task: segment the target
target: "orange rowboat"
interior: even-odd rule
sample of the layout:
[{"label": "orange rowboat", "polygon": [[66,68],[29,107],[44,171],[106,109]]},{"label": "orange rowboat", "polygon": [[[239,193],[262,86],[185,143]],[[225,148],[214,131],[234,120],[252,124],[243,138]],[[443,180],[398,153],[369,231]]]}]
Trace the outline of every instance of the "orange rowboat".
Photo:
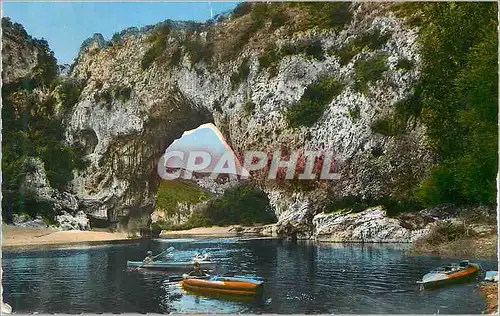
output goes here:
[{"label": "orange rowboat", "polygon": [[185,289],[189,291],[195,292],[216,293],[230,295],[255,295],[261,292],[263,281],[244,278],[232,277],[222,277],[216,276],[209,279],[186,278],[181,282],[181,286]]},{"label": "orange rowboat", "polygon": [[422,289],[427,288],[440,286],[446,284],[463,281],[474,278],[480,270],[479,265],[471,263],[468,261],[463,261],[458,264],[453,264],[435,269],[428,273],[424,275],[421,281],[416,281],[420,285]]}]

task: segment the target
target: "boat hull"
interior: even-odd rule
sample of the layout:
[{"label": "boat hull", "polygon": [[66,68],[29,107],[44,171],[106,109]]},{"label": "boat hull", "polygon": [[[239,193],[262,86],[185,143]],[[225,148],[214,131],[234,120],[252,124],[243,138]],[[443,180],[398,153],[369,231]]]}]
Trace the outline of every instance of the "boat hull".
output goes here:
[{"label": "boat hull", "polygon": [[181,282],[181,286],[185,289],[192,292],[197,292],[228,295],[247,296],[253,296],[261,293],[263,282],[240,277],[217,277],[209,279],[186,278]]},{"label": "boat hull", "polygon": [[438,288],[443,286],[452,284],[463,283],[475,280],[480,270],[479,266],[475,264],[470,264],[467,268],[461,271],[456,272],[449,275],[438,273],[431,275],[426,278],[429,280],[418,281],[417,284],[419,284],[422,289],[429,289]]},{"label": "boat hull", "polygon": [[[193,270],[194,262],[161,262],[159,261],[145,264],[141,261],[127,261],[127,267],[132,268],[143,268],[147,269],[168,270]],[[199,261],[200,267],[203,269],[214,269],[215,265],[213,262]]]}]

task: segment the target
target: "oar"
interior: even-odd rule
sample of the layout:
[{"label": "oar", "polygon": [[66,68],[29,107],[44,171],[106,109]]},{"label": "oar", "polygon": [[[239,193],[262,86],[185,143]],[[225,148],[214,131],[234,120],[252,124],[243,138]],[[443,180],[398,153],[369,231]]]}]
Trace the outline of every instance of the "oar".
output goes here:
[{"label": "oar", "polygon": [[152,258],[155,259],[163,254],[167,252],[171,252],[175,250],[175,248],[174,247],[170,247],[168,248],[164,251],[157,255]]}]

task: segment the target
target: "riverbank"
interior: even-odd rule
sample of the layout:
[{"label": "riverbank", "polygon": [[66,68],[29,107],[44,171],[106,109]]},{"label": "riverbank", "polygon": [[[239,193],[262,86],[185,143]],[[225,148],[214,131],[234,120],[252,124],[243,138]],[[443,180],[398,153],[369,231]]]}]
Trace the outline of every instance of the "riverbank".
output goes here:
[{"label": "riverbank", "polygon": [[60,231],[49,228],[33,228],[17,227],[9,225],[2,225],[2,247],[9,247],[20,246],[43,245],[66,244],[93,242],[109,242],[129,239],[127,233],[114,233],[102,231]]},{"label": "riverbank", "polygon": [[[439,234],[432,233],[420,240],[415,241],[412,245],[409,252],[412,255],[425,255],[438,256],[442,258],[471,259],[469,260],[480,259],[497,259],[498,238],[497,234],[489,234],[481,236],[463,236],[459,237],[454,240],[443,240]],[[483,313],[492,314],[498,314],[498,283],[490,282],[482,282],[479,286],[479,290],[484,297],[486,302],[486,309]]]},{"label": "riverbank", "polygon": [[494,282],[484,282],[480,284],[479,289],[481,293],[485,298],[487,306],[486,310],[484,312],[488,314],[498,314],[498,283]]},{"label": "riverbank", "polygon": [[480,258],[491,259],[497,258],[497,247],[498,239],[496,234],[487,236],[464,238],[460,238],[456,240],[443,242],[438,242],[427,239],[419,240],[413,243],[409,254],[416,255],[428,255],[437,256],[445,258],[472,258],[476,259]]},{"label": "riverbank", "polygon": [[273,234],[274,225],[260,225],[248,226],[234,225],[223,227],[219,226],[205,227],[200,227],[184,230],[162,230],[159,237],[164,237],[191,236],[218,237],[232,237],[244,235],[256,235],[268,237],[272,236]]},{"label": "riverbank", "polygon": [[159,237],[180,236],[206,236],[227,237],[236,236],[237,234],[235,230],[231,230],[231,227],[224,227],[215,226],[211,227],[200,227],[184,230],[162,230]]}]

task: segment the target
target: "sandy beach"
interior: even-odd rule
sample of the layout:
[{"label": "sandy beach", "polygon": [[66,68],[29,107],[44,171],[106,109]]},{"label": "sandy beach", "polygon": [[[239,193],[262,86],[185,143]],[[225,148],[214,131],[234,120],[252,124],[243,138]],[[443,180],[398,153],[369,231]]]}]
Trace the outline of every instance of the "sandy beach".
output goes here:
[{"label": "sandy beach", "polygon": [[171,237],[184,236],[226,237],[245,236],[261,236],[272,237],[272,225],[263,225],[257,224],[253,226],[249,226],[233,225],[225,227],[218,226],[206,227],[201,227],[184,230],[169,231],[163,230],[160,235],[160,237],[167,238]]},{"label": "sandy beach", "polygon": [[211,236],[222,237],[229,236],[227,237],[233,236],[237,236],[237,230],[234,226],[225,227],[215,226],[210,227],[202,227],[194,228],[186,230],[168,231],[163,230],[160,235],[160,237],[179,236]]},{"label": "sandy beach", "polygon": [[19,246],[44,245],[82,243],[89,242],[100,242],[124,240],[129,239],[127,233],[115,233],[100,231],[59,231],[48,228],[25,228],[8,225],[2,225],[2,247]]},{"label": "sandy beach", "polygon": [[[60,231],[49,228],[26,228],[3,224],[2,227],[2,247],[9,247],[45,245],[72,244],[77,243],[100,242],[107,242],[125,240],[130,240],[128,233],[113,233],[105,231]],[[237,225],[224,227],[215,226],[211,227],[200,227],[187,230],[169,231],[162,231],[160,235],[161,238],[184,236],[217,237],[232,237],[244,235],[252,235],[261,231],[262,226],[248,227],[244,227]]]}]

